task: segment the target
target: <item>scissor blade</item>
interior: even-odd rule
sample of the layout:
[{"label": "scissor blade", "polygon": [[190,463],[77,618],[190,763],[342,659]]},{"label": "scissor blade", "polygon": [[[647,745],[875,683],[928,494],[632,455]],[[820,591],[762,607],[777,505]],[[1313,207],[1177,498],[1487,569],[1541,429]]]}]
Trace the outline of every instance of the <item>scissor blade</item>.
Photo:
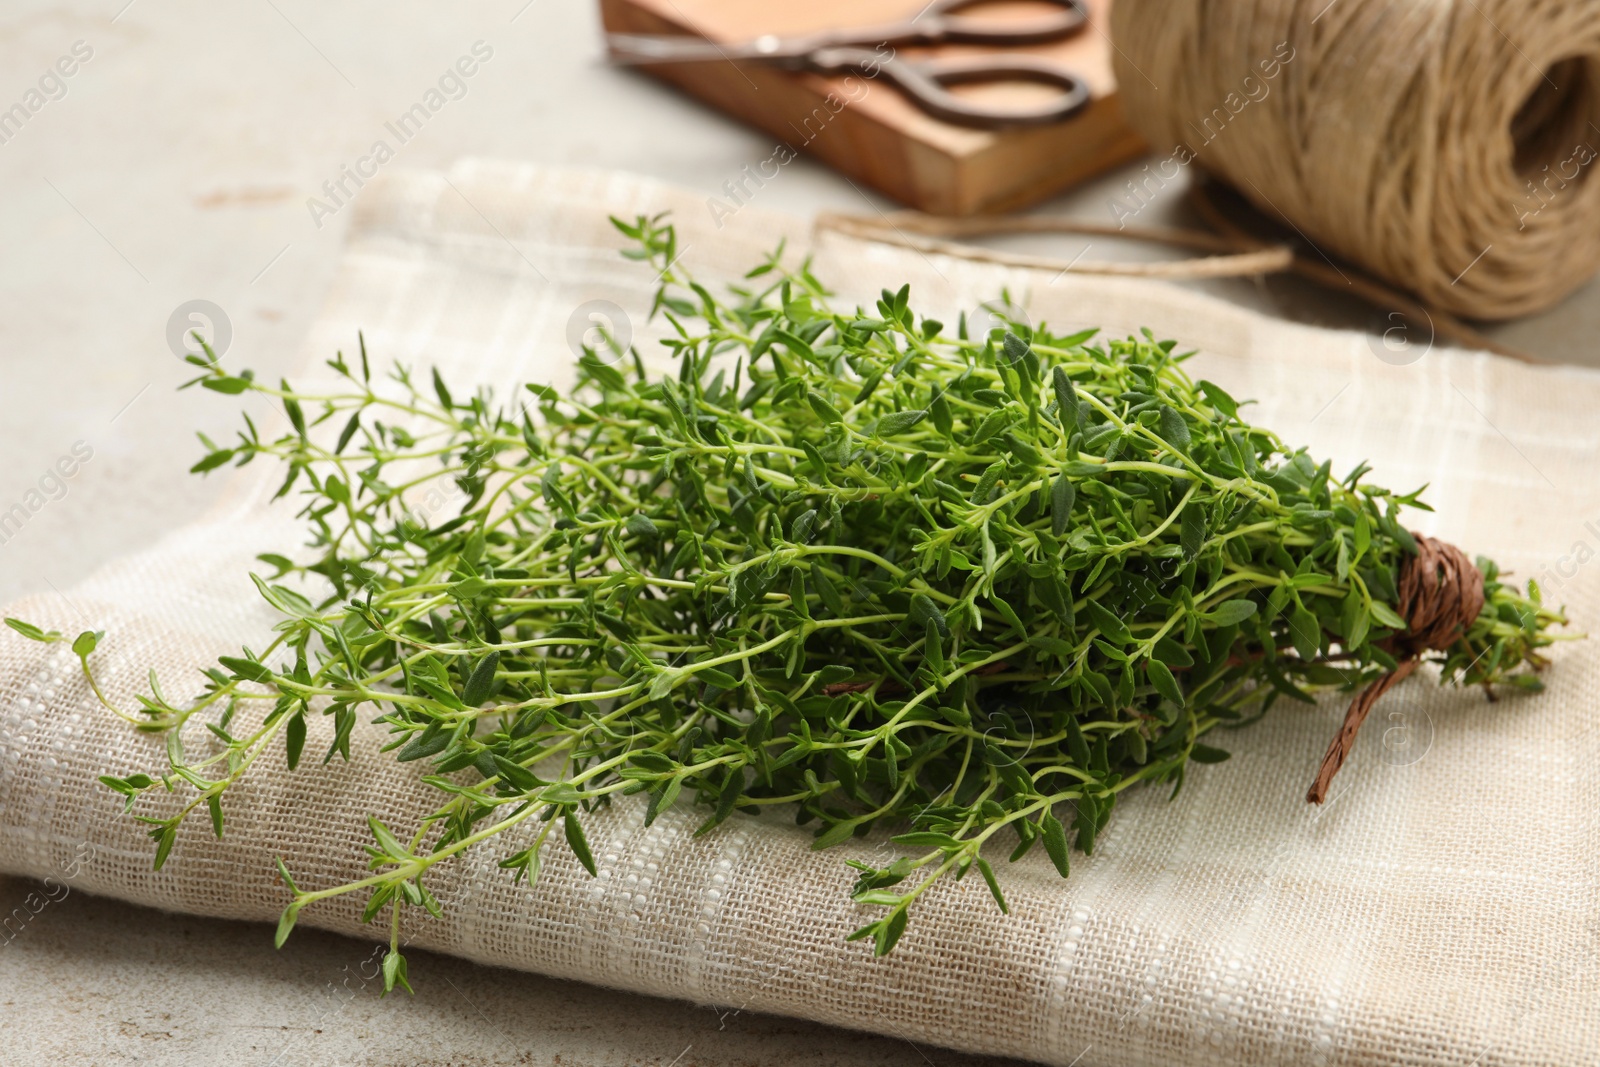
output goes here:
[{"label": "scissor blade", "polygon": [[771,54],[752,45],[722,45],[695,37],[681,36],[613,33],[606,37],[612,61],[621,64],[636,64],[698,62],[768,58]]}]

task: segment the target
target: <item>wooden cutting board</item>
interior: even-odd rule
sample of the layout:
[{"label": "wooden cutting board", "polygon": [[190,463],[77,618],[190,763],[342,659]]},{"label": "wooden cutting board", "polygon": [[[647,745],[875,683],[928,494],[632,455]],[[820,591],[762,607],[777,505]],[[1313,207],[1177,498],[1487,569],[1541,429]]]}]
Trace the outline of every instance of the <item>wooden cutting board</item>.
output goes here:
[{"label": "wooden cutting board", "polygon": [[[804,152],[912,207],[934,214],[963,215],[1000,212],[1031,204],[1144,151],[1144,145],[1123,121],[1111,69],[1111,44],[1106,34],[1111,0],[1087,0],[1093,24],[1069,39],[1028,47],[1025,51],[1070,67],[1090,84],[1095,101],[1072,120],[1044,127],[986,131],[956,126],[927,116],[883,79],[848,78],[782,71],[755,63],[712,62],[652,65],[641,69],[777,137],[772,159],[747,169],[756,177],[734,176],[751,192],[756,179],[776,173],[787,153]],[[915,16],[926,0],[600,0],[603,25],[609,32],[689,34],[724,43],[742,43],[765,34],[796,35],[849,26],[878,26]],[[975,46],[947,46],[936,50],[899,48],[899,55],[975,54]],[[1006,94],[1033,92],[1030,86],[963,87],[1000,101]],[[991,3],[983,14],[1005,15],[1005,7]],[[1023,13],[1032,5],[1022,0],[1013,6]],[[730,193],[729,208],[736,206],[737,187]]]}]

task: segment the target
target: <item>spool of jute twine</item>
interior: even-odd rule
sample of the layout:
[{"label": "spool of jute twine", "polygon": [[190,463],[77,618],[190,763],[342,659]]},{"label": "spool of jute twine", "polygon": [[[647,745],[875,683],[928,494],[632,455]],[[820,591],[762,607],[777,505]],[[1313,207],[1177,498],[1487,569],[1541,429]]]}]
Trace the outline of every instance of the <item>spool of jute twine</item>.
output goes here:
[{"label": "spool of jute twine", "polygon": [[1550,307],[1600,270],[1600,181],[1589,174],[1600,160],[1600,0],[1116,0],[1110,17],[1116,75],[1127,118],[1155,149],[1163,169],[1152,171],[1155,181],[1193,165],[1223,178],[1270,216],[1281,219],[1329,257],[1352,262],[1434,306],[1475,319],[1505,319]]}]

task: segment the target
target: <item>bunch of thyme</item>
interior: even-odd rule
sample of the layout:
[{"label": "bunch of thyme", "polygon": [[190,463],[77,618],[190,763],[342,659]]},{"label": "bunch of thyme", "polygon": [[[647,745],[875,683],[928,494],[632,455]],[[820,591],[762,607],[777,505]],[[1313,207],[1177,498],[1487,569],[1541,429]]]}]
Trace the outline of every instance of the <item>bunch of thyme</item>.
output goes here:
[{"label": "bunch of thyme", "polygon": [[[853,899],[877,913],[851,935],[891,951],[916,901],[943,877],[979,873],[1002,911],[1007,905],[984,846],[1005,842],[1013,861],[1040,844],[1064,878],[1073,847],[1089,853],[1121,793],[1139,783],[1182,785],[1188,764],[1225,760],[1213,733],[1325,688],[1355,689],[1394,667],[1398,567],[1416,546],[1396,516],[1421,501],[1368,484],[1365,464],[1344,477],[1240,418],[1239,404],[1215,383],[1190,380],[1172,343],[1145,336],[1105,342],[1016,325],[980,337],[910,311],[907,289],[884,293],[874,312],[837,312],[807,267],[785,270],[779,249],[723,301],[682,273],[671,227],[645,217],[616,225],[663,280],[652,311],[666,317],[679,373],[652,381],[635,351],[586,350],[570,396],[537,384],[507,406],[401,370],[374,384],[363,343],[358,367],[333,359],[340,386],[305,392],[206,363],[197,384],[223,394],[260,393],[286,409],[290,431],[267,441],[249,421],[233,446],[208,445],[196,472],[270,456],[289,468],[279,496],[298,491],[312,536],[309,562],[267,554],[273,575],[251,577],[283,618],[269,647],[219,659],[199,700],[179,708],[154,689],[127,718],[170,738],[168,770],[102,780],[133,808],[153,789],[187,795],[181,810],[148,820],[160,867],[187,816],[205,809],[220,836],[226,792],[275,747],[299,764],[311,714],[332,717],[335,738],[322,760],[345,756],[361,709],[377,709],[395,760],[428,766],[439,809],[399,834],[372,818],[371,875],[344,885],[304,889],[279,865],[292,896],[277,935],[280,945],[304,907],[343,893],[367,893],[366,919],[392,908],[386,988],[407,983],[397,935],[403,905],[440,912],[425,882],[432,867],[525,823],[539,827],[532,844],[500,859],[510,878],[536,880],[546,839],[557,830],[592,874],[581,815],[638,793],[648,822],[690,797],[706,810],[701,835],[733,816],[775,809],[814,829],[819,850],[888,826],[902,854],[885,868],[857,862]],[[1564,618],[1481,562],[1486,605],[1460,641],[1439,656],[1447,681],[1538,689],[1539,652]],[[453,484],[465,502],[449,520],[430,525],[406,506],[421,488]],[[74,644],[88,672],[96,633]]]}]

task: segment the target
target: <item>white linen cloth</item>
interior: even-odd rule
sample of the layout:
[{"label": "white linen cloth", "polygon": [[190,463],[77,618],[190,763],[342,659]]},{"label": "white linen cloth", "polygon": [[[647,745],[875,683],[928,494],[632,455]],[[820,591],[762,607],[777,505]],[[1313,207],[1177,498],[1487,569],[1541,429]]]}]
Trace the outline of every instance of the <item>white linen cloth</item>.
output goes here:
[{"label": "white linen cloth", "polygon": [[[1262,723],[1215,739],[1234,754],[1224,765],[1194,767],[1175,803],[1160,789],[1126,795],[1090,857],[1062,882],[1041,851],[999,870],[1013,914],[1001,916],[976,878],[929,891],[891,958],[842,940],[864,917],[849,900],[847,858],[885,848],[878,837],[819,853],[788,819],[736,817],[704,840],[689,837],[701,816],[683,804],[645,829],[642,804],[622,803],[584,822],[601,874],[591,879],[561,843],[551,846],[537,887],[517,886],[495,865],[513,846],[483,847],[435,872],[444,919],[406,918],[407,942],[478,960],[644,992],[798,1016],[971,1050],[1065,1064],[1567,1064],[1600,1062],[1600,731],[1595,723],[1600,643],[1561,645],[1539,696],[1441,690],[1424,670],[1380,703],[1323,809],[1302,800],[1346,699],[1275,708]],[[1127,333],[1144,326],[1199,350],[1197,373],[1259,403],[1249,416],[1346,469],[1367,458],[1378,483],[1405,490],[1426,481],[1436,513],[1412,515],[1413,525],[1542,582],[1584,630],[1600,605],[1600,499],[1600,375],[1436,348],[1406,367],[1380,361],[1363,336],[1277,323],[1169,285],[998,268],[822,234],[814,271],[849,305],[910,280],[913,305],[948,320],[1007,289],[1034,320]],[[492,384],[501,396],[524,380],[567,384],[569,319],[583,303],[605,299],[625,308],[640,349],[650,349],[651,270],[623,259],[608,217],[672,210],[687,268],[709,284],[735,279],[779,240],[811,246],[805,223],[747,206],[715,222],[699,196],[633,177],[468,161],[447,174],[384,174],[361,193],[342,270],[306,343],[308,369],[365,335],[374,360],[439,365],[451,382]],[[407,829],[434,803],[416,768],[376,754],[380,730],[360,727],[350,765],[310,760],[292,774],[273,759],[227,796],[228,836],[216,841],[202,817],[187,825],[165,870],[152,872],[153,845],[96,777],[165,767],[162,740],[136,734],[94,702],[65,643],[45,647],[0,629],[0,872],[44,879],[74,866],[74,887],[175,911],[274,921],[287,900],[272,863],[281,854],[302,888],[345,882],[364,873],[365,812]],[[153,666],[176,697],[217,654],[262,644],[274,617],[246,577],[256,552],[293,550],[302,541],[292,502],[267,503],[279,475],[261,461],[237,474],[215,513],[70,590],[71,602],[107,633],[94,660],[107,692],[128,703]],[[74,634],[83,623],[53,594],[9,605],[3,613]],[[300,923],[372,937],[351,897],[307,909]]]}]

